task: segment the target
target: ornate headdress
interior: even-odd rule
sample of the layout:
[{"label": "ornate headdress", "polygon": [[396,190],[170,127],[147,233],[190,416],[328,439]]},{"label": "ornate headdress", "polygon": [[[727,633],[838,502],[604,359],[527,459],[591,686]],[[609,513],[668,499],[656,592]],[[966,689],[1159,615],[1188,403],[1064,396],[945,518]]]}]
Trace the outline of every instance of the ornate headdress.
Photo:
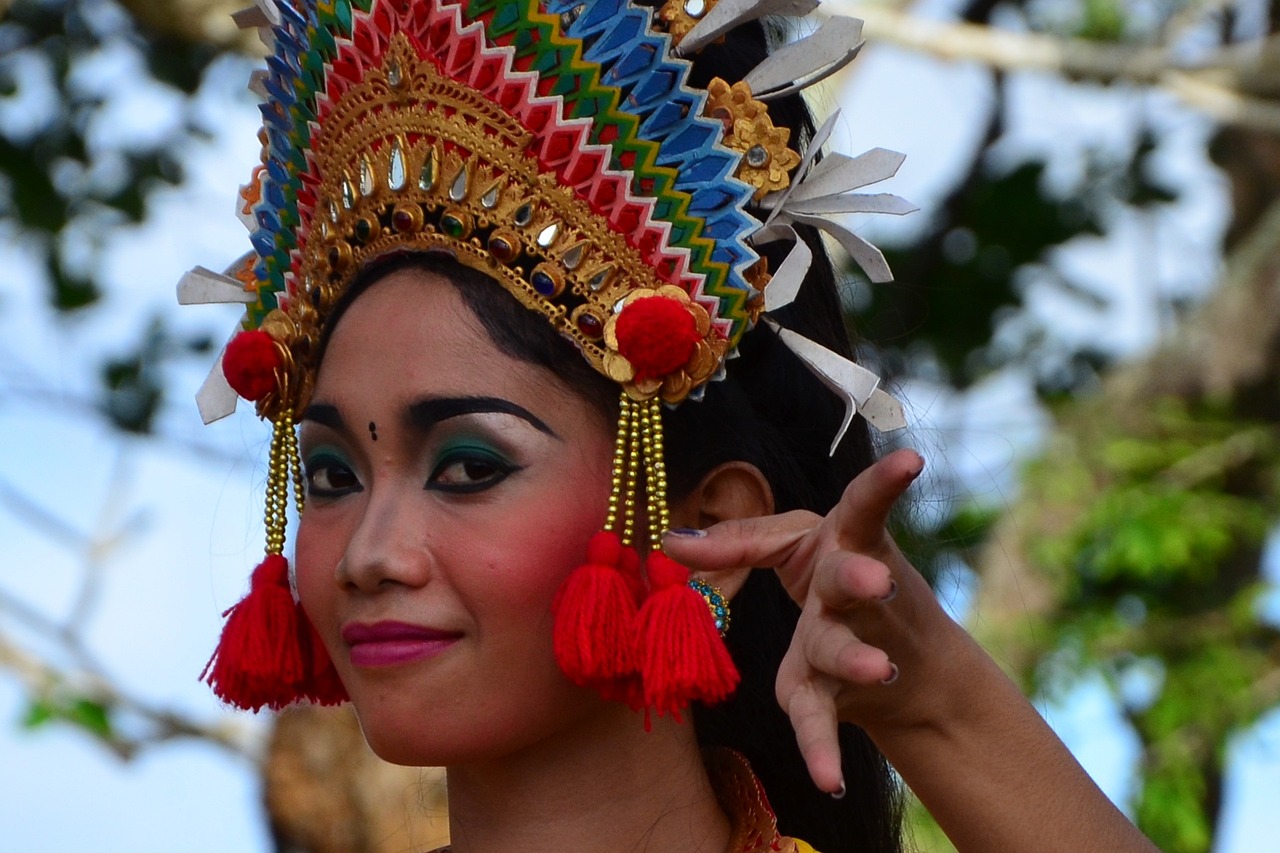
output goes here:
[{"label": "ornate headdress", "polygon": [[[608,519],[556,599],[555,649],[568,677],[636,705],[676,714],[690,700],[717,701],[732,691],[738,677],[718,634],[727,620],[723,599],[660,552],[667,519],[662,439],[662,406],[699,398],[750,327],[764,322],[847,403],[843,432],[856,411],[883,429],[902,425],[901,410],[867,370],[775,324],[768,313],[792,301],[811,260],[793,225],[817,226],[840,242],[874,282],[890,279],[884,259],[872,245],[824,217],[839,212],[905,213],[913,208],[895,196],[847,192],[892,176],[903,157],[887,150],[815,158],[836,117],[818,129],[803,156],[790,148],[789,129],[774,127],[766,103],[833,73],[861,48],[860,21],[837,17],[770,57],[738,83],[714,79],[705,90],[690,85],[688,56],[741,23],[770,14],[807,14],[818,0],[669,0],[657,10],[627,0],[258,0],[235,17],[242,27],[256,27],[272,53],[250,84],[263,98],[263,161],[241,193],[241,212],[254,248],[222,275],[196,267],[179,284],[180,302],[244,302],[246,315],[197,397],[206,423],[230,413],[240,395],[274,424],[267,492],[267,557],[254,573],[250,594],[233,609],[205,676],[221,698],[243,708],[278,707],[300,699],[329,704],[346,698],[331,663],[294,598],[283,549],[290,482],[300,510],[303,498],[294,423],[311,394],[321,337],[330,313],[363,265],[396,250],[442,253],[492,278],[574,343],[593,367],[620,385],[621,400]],[[785,238],[795,246],[772,276],[753,247]],[[641,529],[652,541],[643,559],[633,547]]]}]

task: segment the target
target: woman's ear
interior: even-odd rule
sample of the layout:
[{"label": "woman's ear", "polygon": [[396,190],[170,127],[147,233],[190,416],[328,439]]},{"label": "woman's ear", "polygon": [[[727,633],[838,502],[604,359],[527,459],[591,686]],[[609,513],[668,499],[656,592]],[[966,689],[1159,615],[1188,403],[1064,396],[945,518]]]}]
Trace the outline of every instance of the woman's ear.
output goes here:
[{"label": "woman's ear", "polygon": [[[730,461],[714,468],[683,498],[670,506],[671,527],[704,529],[722,521],[765,516],[774,513],[774,500],[772,488],[762,472],[755,465],[740,461]],[[752,569],[743,569],[709,575],[704,579],[720,588],[726,598],[733,598],[745,583]]]}]

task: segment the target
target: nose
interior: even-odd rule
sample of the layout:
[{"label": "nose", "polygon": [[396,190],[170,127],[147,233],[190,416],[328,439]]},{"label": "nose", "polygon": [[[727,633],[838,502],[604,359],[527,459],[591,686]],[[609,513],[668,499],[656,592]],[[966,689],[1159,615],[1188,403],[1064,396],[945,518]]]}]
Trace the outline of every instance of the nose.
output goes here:
[{"label": "nose", "polygon": [[427,584],[432,575],[432,563],[425,519],[410,496],[400,493],[385,494],[371,497],[336,569],[338,585],[369,593],[395,586],[419,587]]}]

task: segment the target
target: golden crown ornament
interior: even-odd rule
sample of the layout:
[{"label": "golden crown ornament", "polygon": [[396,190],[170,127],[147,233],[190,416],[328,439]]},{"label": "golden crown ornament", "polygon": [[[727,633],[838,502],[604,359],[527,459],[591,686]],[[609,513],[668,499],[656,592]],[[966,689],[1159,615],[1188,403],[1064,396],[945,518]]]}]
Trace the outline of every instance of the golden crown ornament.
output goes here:
[{"label": "golden crown ornament", "polygon": [[[774,52],[742,81],[713,80],[705,91],[689,84],[689,56],[741,23],[771,14],[807,14],[815,0],[669,0],[658,10],[626,0],[468,0],[262,0],[235,16],[241,27],[257,27],[271,54],[250,84],[263,98],[263,161],[241,193],[239,213],[250,230],[252,250],[222,275],[197,267],[178,284],[181,303],[242,302],[246,316],[196,398],[206,423],[233,412],[238,396],[250,400],[274,428],[268,483],[266,557],[254,573],[249,594],[233,608],[205,677],[224,701],[253,710],[304,700],[329,704],[346,698],[335,670],[294,595],[283,551],[290,484],[301,510],[302,494],[294,422],[310,398],[322,335],[333,310],[361,268],[392,252],[444,253],[495,281],[575,344],[592,366],[620,386],[620,409],[608,519],[555,600],[555,650],[567,677],[632,705],[678,716],[690,701],[716,702],[732,692],[738,677],[716,627],[728,625],[727,602],[660,551],[667,520],[662,408],[700,397],[749,328],[764,322],[846,402],[846,426],[856,411],[883,429],[902,425],[902,411],[869,371],[777,325],[768,314],[793,300],[811,260],[793,225],[814,225],[840,242],[874,282],[891,277],[879,250],[828,218],[842,212],[905,213],[913,208],[895,196],[851,192],[894,175],[903,157],[877,148],[856,158],[832,153],[815,162],[835,117],[820,128],[802,155],[768,116],[768,101],[818,81],[849,62],[861,47],[860,21],[831,17],[808,37]],[[753,246],[784,239],[795,245],[771,276]],[[647,554],[635,547],[641,530],[648,532]]]}]

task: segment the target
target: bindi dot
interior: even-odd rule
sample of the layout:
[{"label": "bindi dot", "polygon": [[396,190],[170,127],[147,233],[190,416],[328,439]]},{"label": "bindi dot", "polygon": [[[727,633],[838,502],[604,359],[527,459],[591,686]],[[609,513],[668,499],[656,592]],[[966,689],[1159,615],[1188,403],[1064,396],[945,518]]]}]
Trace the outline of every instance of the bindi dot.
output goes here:
[{"label": "bindi dot", "polygon": [[376,423],[373,421],[369,421],[368,427],[372,440],[376,442],[378,439],[376,428]]}]

